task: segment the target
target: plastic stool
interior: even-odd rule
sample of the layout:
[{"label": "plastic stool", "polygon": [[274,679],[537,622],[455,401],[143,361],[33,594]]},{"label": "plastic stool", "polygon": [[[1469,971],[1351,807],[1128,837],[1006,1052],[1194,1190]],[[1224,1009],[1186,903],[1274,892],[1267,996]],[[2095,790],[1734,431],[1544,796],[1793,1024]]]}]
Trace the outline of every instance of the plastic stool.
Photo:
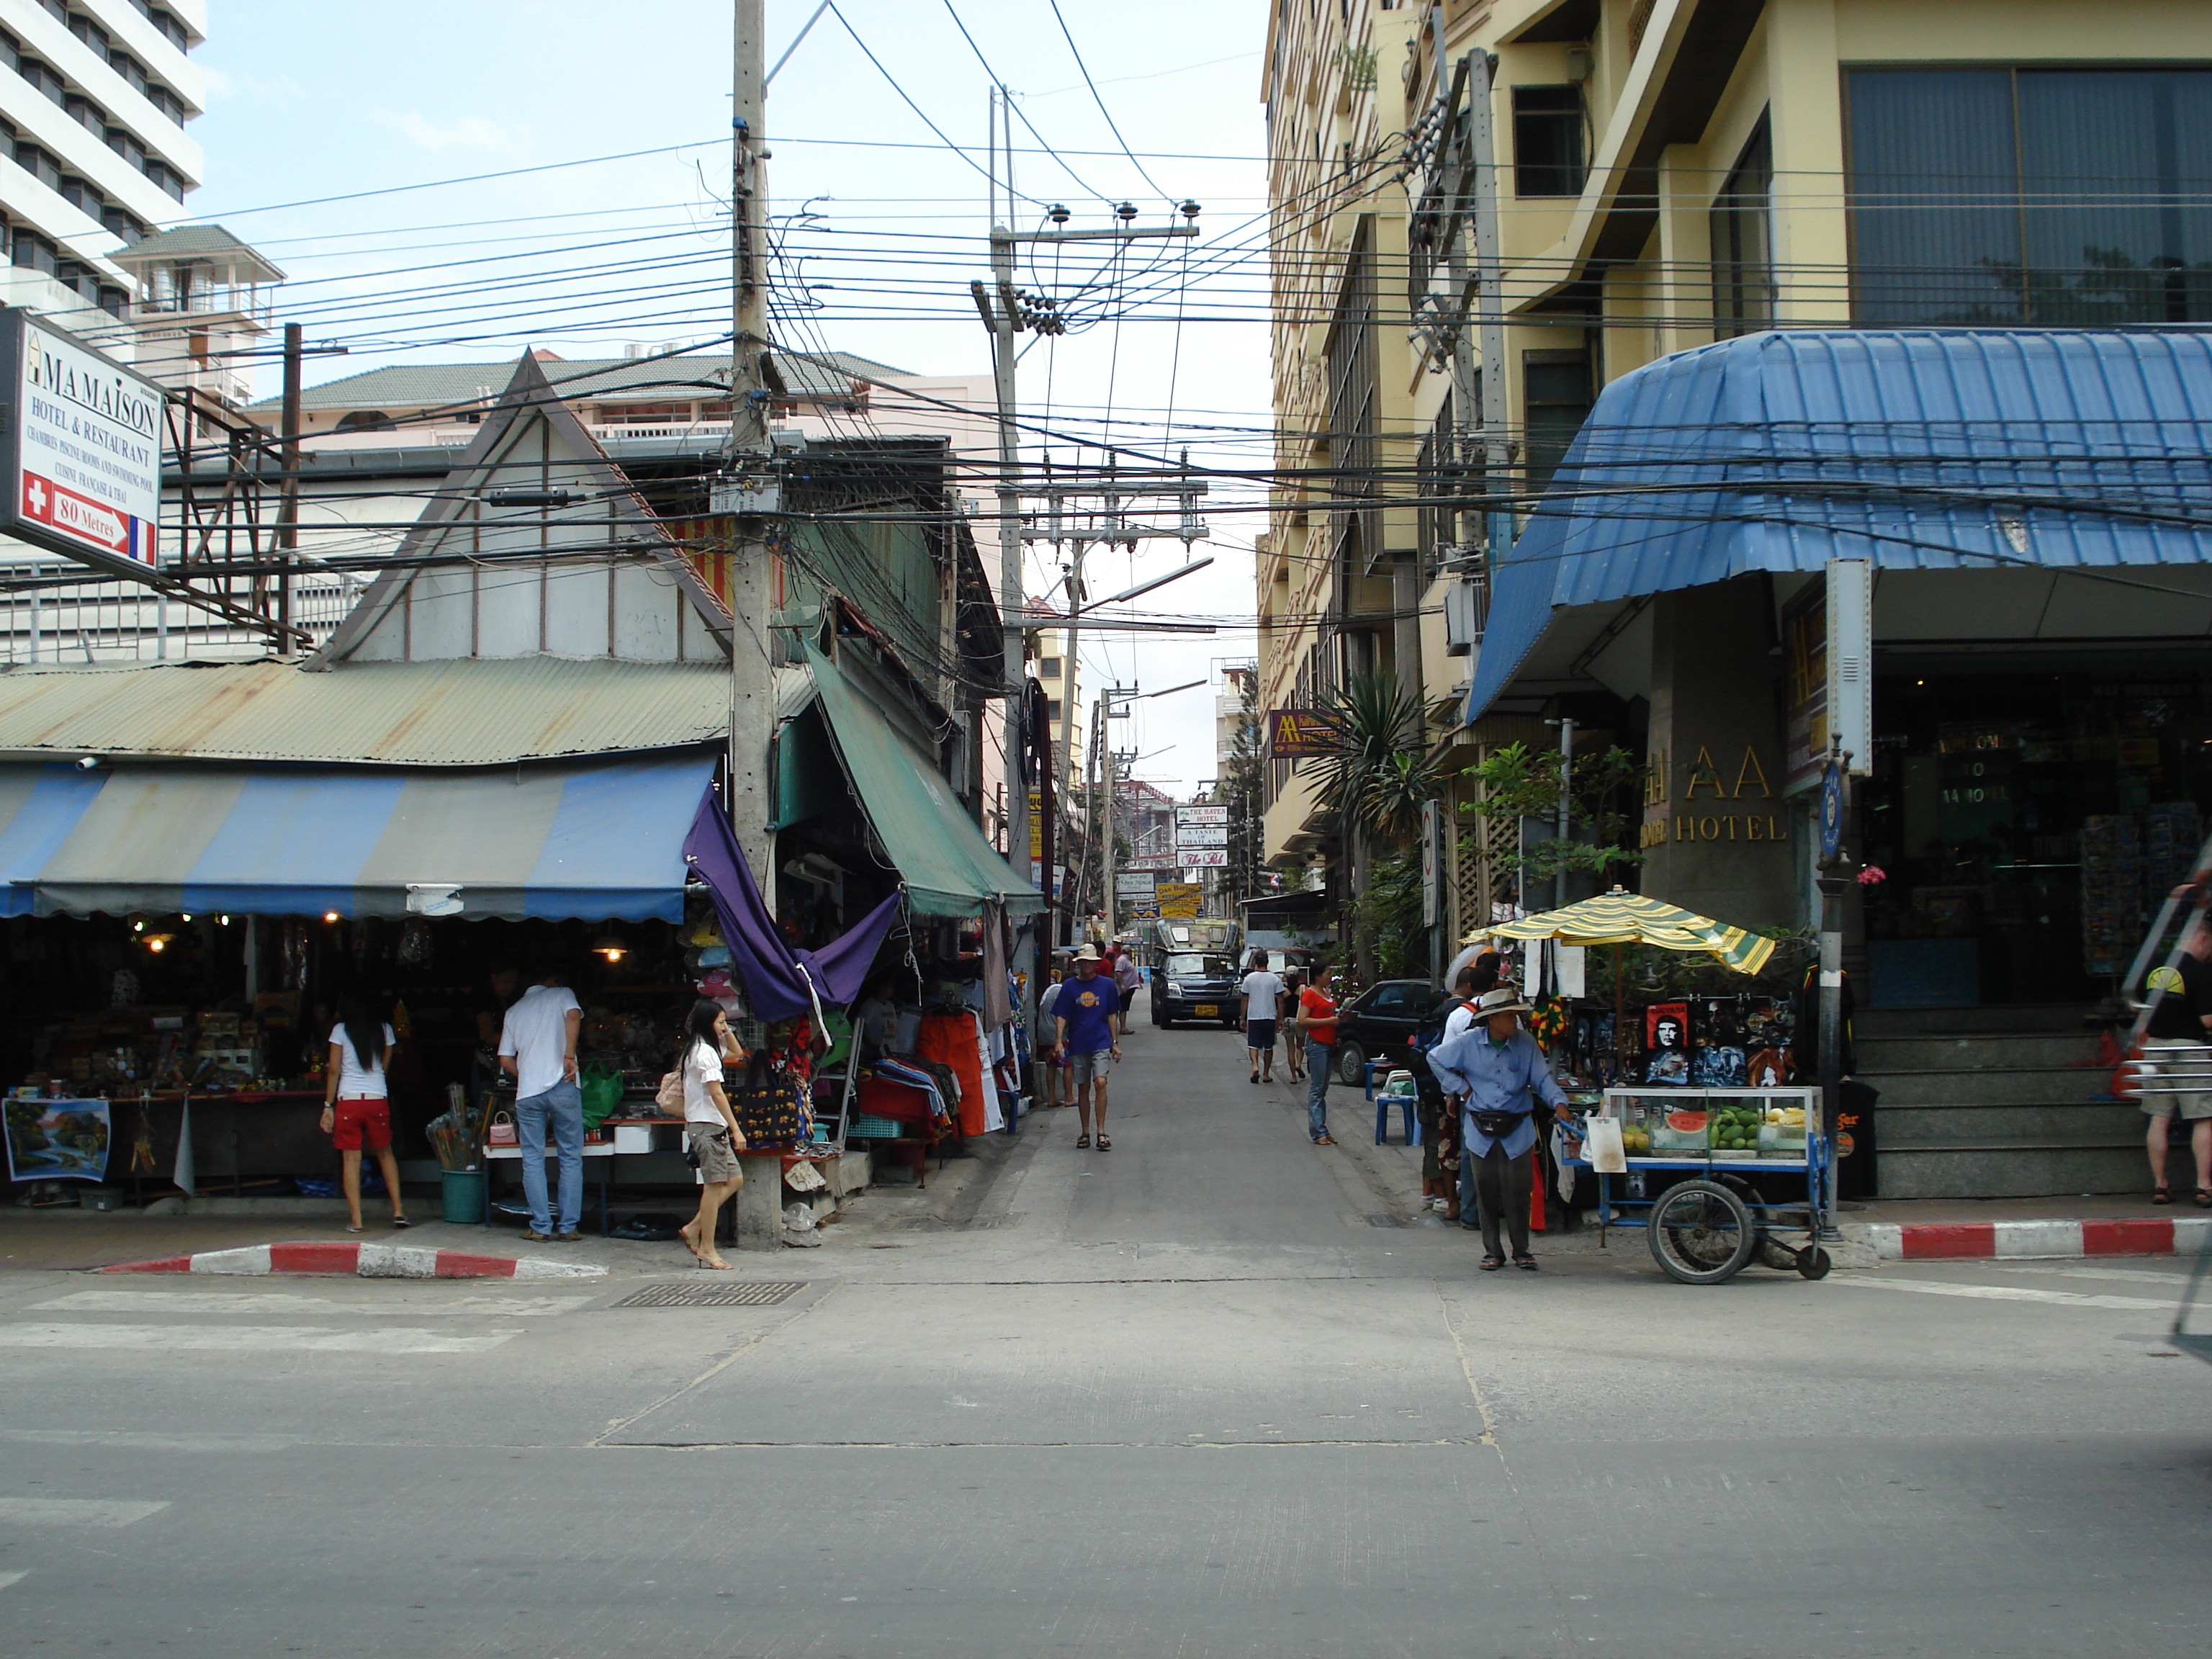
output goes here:
[{"label": "plastic stool", "polygon": [[1417,1113],[1418,1096],[1392,1097],[1385,1093],[1373,1096],[1376,1107],[1375,1145],[1387,1144],[1390,1107],[1395,1098],[1403,1108],[1403,1123],[1405,1144],[1410,1147],[1422,1145]]}]

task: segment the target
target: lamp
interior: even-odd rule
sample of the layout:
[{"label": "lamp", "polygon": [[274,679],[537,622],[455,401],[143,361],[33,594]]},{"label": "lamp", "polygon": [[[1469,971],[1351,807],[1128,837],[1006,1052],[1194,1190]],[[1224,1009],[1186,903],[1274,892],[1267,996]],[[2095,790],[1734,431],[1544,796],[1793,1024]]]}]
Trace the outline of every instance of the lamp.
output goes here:
[{"label": "lamp", "polygon": [[618,963],[628,954],[626,941],[618,934],[611,930],[593,943],[589,948],[610,964]]}]

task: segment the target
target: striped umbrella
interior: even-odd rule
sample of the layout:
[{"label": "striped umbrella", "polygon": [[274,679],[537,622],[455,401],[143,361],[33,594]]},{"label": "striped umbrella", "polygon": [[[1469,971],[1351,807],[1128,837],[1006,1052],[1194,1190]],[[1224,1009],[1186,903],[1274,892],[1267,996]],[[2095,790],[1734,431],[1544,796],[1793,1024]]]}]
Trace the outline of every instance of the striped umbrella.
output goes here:
[{"label": "striped umbrella", "polygon": [[1575,945],[1641,944],[1676,951],[1705,951],[1733,970],[1749,975],[1759,972],[1774,951],[1773,940],[1656,900],[1615,887],[1607,893],[1513,922],[1494,925],[1470,937],[1491,936],[1524,940],[1548,939]]}]

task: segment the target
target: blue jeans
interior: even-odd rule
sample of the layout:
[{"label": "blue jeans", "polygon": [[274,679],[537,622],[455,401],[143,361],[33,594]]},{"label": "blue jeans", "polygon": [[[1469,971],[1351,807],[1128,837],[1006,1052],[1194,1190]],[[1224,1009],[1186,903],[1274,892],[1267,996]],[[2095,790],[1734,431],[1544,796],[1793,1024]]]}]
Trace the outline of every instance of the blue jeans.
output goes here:
[{"label": "blue jeans", "polygon": [[1327,1133],[1326,1097],[1333,1066],[1333,1045],[1308,1040],[1308,1107],[1310,1135],[1316,1139]]},{"label": "blue jeans", "polygon": [[[518,1100],[515,1108],[523,1184],[533,1229],[541,1233],[568,1233],[578,1231],[582,1201],[583,1128],[581,1091],[577,1082],[563,1080],[541,1094]],[[559,1159],[558,1225],[554,1225],[549,1206],[544,1155],[549,1122]]]}]

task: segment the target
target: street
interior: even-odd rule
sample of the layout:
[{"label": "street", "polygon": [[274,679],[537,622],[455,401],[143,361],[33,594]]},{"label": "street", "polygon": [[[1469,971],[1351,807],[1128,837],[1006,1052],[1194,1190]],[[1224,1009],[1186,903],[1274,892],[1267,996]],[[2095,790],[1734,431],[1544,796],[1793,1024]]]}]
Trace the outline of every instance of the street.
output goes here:
[{"label": "street", "polygon": [[1401,1148],[1375,1149],[1350,1091],[1334,1091],[1342,1149],[1312,1149],[1288,1085],[1252,1089],[1234,1036],[1137,1025],[1114,1085],[1114,1151],[1077,1152],[1072,1111],[1036,1114],[964,1229],[915,1231],[841,1222],[823,1250],[741,1258],[737,1280],[801,1287],[764,1306],[618,1306],[674,1274],[653,1246],[635,1269],[588,1285],[123,1279],[55,1272],[8,1273],[0,1297],[9,1403],[0,1415],[0,1598],[13,1652],[799,1656],[1091,1653],[1104,1655],[2026,1655],[2171,1652],[2201,1626],[2212,1379],[2161,1341],[2185,1262],[1906,1264],[1808,1282],[1755,1268],[1717,1291],[1665,1280],[1637,1238],[1542,1243],[1543,1272],[1477,1275],[1472,1235],[1409,1218]]}]

